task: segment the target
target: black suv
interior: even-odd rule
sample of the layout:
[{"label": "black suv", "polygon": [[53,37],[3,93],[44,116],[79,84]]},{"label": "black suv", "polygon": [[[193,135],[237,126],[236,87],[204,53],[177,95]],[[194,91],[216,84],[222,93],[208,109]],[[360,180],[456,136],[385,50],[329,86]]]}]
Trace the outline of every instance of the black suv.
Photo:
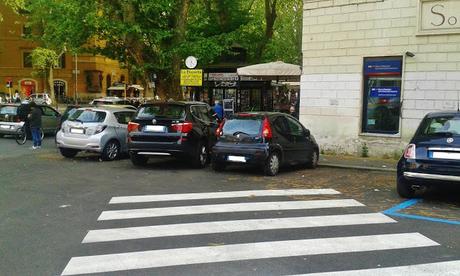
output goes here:
[{"label": "black suv", "polygon": [[212,116],[211,108],[207,104],[200,102],[155,102],[141,105],[133,121],[128,124],[128,148],[131,160],[133,164],[138,166],[146,164],[149,157],[160,156],[172,156],[189,160],[195,168],[203,168],[209,160],[208,156],[210,151],[216,140],[215,133],[218,124]]},{"label": "black suv", "polygon": [[300,164],[313,169],[317,166],[319,154],[319,149],[318,145],[308,129],[304,128],[298,120],[288,114],[280,113],[256,112],[258,113],[243,113],[237,114],[229,119],[222,122],[216,131],[216,135],[219,137],[217,142],[213,149],[212,158],[212,165],[214,170],[218,171],[224,169],[226,165],[230,163],[239,164],[254,164],[263,167],[264,173],[267,175],[273,176],[277,174],[282,164]]}]

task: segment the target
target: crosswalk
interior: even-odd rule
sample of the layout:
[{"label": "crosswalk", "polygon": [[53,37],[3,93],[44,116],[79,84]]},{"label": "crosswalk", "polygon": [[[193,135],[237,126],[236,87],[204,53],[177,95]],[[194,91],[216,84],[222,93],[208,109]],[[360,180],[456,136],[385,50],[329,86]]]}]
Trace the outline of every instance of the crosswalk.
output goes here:
[{"label": "crosswalk", "polygon": [[[88,231],[82,242],[86,246],[107,245],[111,243],[124,242],[146,241],[157,238],[179,239],[185,237],[196,237],[207,234],[218,235],[228,235],[232,233],[255,233],[262,236],[265,231],[284,231],[289,230],[309,234],[308,229],[319,229],[376,225],[390,225],[398,223],[391,218],[381,213],[347,213],[342,211],[365,206],[354,199],[337,199],[340,193],[331,189],[290,189],[288,190],[265,190],[133,196],[115,197],[110,200],[109,206],[122,209],[103,211],[98,219],[99,223],[109,223],[113,226],[120,222],[126,227],[96,229]],[[104,252],[104,254],[72,257],[64,269],[61,275],[75,275],[101,273],[138,271],[144,269],[154,269],[176,267],[183,268],[192,265],[221,264],[228,262],[235,262],[281,258],[316,256],[331,254],[345,254],[439,247],[438,243],[417,232],[397,233],[374,233],[367,235],[355,235],[345,232],[339,236],[317,237],[308,237],[301,239],[291,239],[282,235],[277,235],[277,240],[255,241],[251,242],[238,240],[218,245],[201,244],[193,247],[185,247],[177,246],[173,248],[147,248],[143,251],[125,252]],[[315,275],[415,275],[419,272],[434,271],[449,271],[453,267],[460,267],[460,261],[409,266],[399,266],[351,271],[338,271]],[[235,215],[252,213],[256,216],[261,213],[266,213],[276,216],[272,212],[283,212],[283,217],[233,219]],[[160,220],[174,218],[177,223],[172,223],[149,225],[134,225],[151,218]],[[328,210],[328,214],[300,215],[294,212],[316,211]],[[237,201],[232,203],[206,204],[210,199],[214,201],[226,200]],[[147,208],[133,209],[129,207],[133,205],[145,204]],[[209,220],[193,222],[193,218],[197,215]],[[151,207],[157,203],[173,205],[169,207]],[[308,199],[309,196],[324,196],[328,199]],[[269,201],[274,197],[281,201]],[[192,275],[187,272],[182,275]]]}]

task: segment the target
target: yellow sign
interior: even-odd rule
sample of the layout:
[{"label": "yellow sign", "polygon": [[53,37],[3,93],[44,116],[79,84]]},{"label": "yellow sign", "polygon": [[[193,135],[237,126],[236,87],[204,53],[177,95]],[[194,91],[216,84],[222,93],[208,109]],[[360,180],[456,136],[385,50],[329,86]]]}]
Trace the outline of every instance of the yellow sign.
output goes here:
[{"label": "yellow sign", "polygon": [[202,86],[203,78],[203,72],[201,69],[197,69],[187,70],[183,69],[185,70],[181,70],[180,85],[183,86]]}]

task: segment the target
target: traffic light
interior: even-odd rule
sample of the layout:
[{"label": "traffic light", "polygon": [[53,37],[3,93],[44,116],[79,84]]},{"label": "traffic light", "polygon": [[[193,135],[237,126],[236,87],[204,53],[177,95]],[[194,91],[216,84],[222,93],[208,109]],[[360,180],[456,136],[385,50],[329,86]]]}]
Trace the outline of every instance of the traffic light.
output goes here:
[{"label": "traffic light", "polygon": [[6,83],[6,88],[12,88],[13,86],[13,84],[11,80],[8,80]]}]

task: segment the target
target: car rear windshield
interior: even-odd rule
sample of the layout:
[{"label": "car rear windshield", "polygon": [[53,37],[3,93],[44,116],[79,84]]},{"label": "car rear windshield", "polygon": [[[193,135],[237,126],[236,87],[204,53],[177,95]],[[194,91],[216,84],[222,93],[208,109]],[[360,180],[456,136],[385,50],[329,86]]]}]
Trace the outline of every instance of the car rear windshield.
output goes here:
[{"label": "car rear windshield", "polygon": [[262,120],[256,117],[240,117],[234,118],[229,120],[225,122],[223,129],[223,135],[236,135],[241,134],[245,135],[254,136],[260,135]]},{"label": "car rear windshield", "polygon": [[140,118],[156,118],[177,119],[181,119],[185,117],[185,106],[181,105],[161,104],[157,104],[159,105],[152,105],[144,106],[139,109],[138,116]]},{"label": "car rear windshield", "polygon": [[426,136],[456,136],[460,135],[460,117],[450,116],[441,116],[443,117],[426,118],[422,125],[420,134]]},{"label": "car rear windshield", "polygon": [[2,106],[4,107],[0,107],[0,114],[3,115],[7,114],[10,115],[17,115],[17,113],[18,107],[16,106]]},{"label": "car rear windshield", "polygon": [[100,123],[104,121],[106,117],[106,112],[101,111],[85,110],[76,110],[69,118],[70,121],[78,121],[84,123]]}]

